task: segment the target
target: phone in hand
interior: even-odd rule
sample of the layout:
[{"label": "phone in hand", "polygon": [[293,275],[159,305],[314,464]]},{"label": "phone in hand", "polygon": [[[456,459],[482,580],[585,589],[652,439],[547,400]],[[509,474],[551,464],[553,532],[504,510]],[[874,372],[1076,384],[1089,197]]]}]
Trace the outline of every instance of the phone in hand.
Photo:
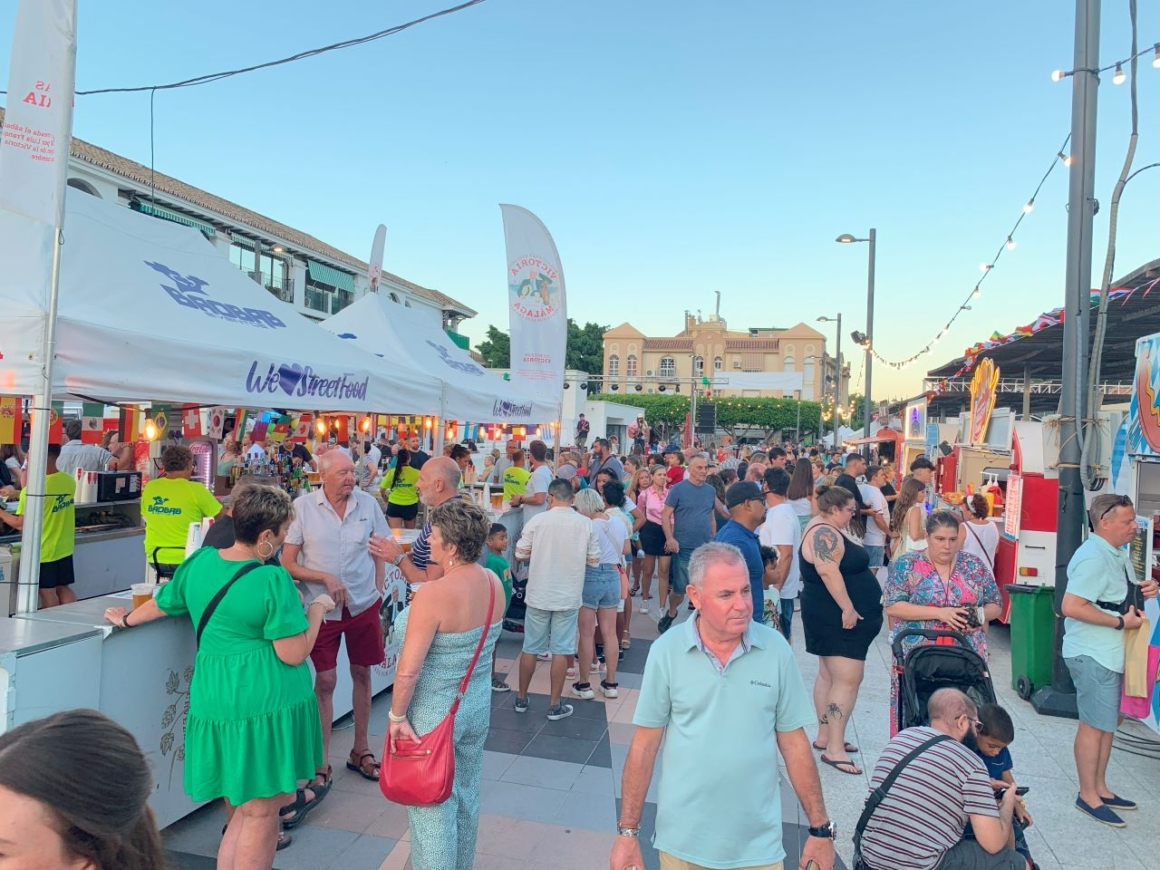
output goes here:
[{"label": "phone in hand", "polygon": [[[1027,794],[1030,788],[1027,786],[1016,786],[1016,795],[1021,797]],[[1000,800],[1003,798],[1007,790],[1006,788],[995,790],[995,797]]]}]

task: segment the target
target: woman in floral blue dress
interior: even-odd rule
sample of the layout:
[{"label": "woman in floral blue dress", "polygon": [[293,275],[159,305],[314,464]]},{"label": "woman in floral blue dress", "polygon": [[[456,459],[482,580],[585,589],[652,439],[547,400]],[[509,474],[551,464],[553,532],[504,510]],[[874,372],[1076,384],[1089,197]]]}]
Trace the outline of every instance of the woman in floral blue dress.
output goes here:
[{"label": "woman in floral blue dress", "polygon": [[[885,612],[896,621],[890,634],[891,643],[900,633],[913,629],[953,630],[963,634],[974,650],[986,659],[986,625],[1001,613],[1001,597],[992,572],[978,556],[959,550],[960,519],[946,510],[931,514],[926,520],[927,550],[904,553],[892,562],[884,593]],[[891,736],[897,731],[899,694],[898,675],[893,674],[891,693]],[[907,655],[913,647],[932,642],[915,636],[902,642]]]}]

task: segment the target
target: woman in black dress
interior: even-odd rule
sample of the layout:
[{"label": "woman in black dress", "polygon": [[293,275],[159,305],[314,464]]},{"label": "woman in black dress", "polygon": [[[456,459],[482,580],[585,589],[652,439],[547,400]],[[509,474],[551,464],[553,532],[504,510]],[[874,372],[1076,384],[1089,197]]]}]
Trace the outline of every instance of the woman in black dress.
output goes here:
[{"label": "woman in black dress", "polygon": [[863,677],[867,649],[882,628],[883,616],[880,587],[871,569],[867,551],[844,531],[857,507],[851,492],[841,487],[818,487],[817,494],[818,515],[811,520],[804,531],[800,555],[802,581],[801,613],[807,651],[820,657],[813,695],[820,726],[815,748],[822,750],[821,760],[843,773],[861,775],[862,769],[849,758],[859,749],[845,742],[845,733]]}]

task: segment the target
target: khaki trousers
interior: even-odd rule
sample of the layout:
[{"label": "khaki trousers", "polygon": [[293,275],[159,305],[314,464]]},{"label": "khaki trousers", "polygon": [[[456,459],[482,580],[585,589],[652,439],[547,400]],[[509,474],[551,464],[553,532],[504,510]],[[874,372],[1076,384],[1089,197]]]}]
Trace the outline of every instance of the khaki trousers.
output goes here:
[{"label": "khaki trousers", "polygon": [[[700,865],[690,863],[664,852],[659,853],[661,870],[711,870]],[[774,864],[759,865],[749,868],[744,868],[744,870],[783,870],[784,862],[778,862]]]}]

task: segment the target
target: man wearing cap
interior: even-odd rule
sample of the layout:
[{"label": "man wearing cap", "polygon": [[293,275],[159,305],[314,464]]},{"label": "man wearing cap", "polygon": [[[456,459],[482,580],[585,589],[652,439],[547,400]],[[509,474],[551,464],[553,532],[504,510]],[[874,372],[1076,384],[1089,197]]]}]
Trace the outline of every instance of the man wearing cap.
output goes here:
[{"label": "man wearing cap", "polygon": [[750,481],[733,483],[727,490],[725,502],[731,517],[716,534],[714,541],[734,545],[741,551],[747,567],[754,604],[753,619],[761,622],[764,605],[764,568],[757,529],[764,522],[766,513],[765,499],[758,484]]}]

